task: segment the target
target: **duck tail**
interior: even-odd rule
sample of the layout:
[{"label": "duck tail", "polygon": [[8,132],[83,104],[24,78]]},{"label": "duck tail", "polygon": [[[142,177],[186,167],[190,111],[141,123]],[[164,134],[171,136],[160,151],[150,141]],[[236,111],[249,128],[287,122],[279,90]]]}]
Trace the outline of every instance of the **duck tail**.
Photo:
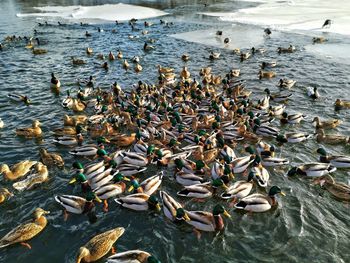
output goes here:
[{"label": "duck tail", "polygon": [[180,196],[184,197],[188,196],[189,192],[189,190],[188,189],[184,189],[178,192],[177,193],[178,196]]},{"label": "duck tail", "polygon": [[116,199],[118,198],[114,199],[114,200],[117,204],[122,205],[123,203],[124,202],[120,199]]},{"label": "duck tail", "polygon": [[330,165],[328,169],[327,169],[329,173],[332,173],[336,171],[338,169],[335,167]]},{"label": "duck tail", "polygon": [[233,206],[237,209],[244,209],[247,205],[247,203],[243,201],[239,201],[238,203]]},{"label": "duck tail", "polygon": [[232,198],[232,194],[226,193],[222,193],[221,196],[222,199],[231,199]]}]

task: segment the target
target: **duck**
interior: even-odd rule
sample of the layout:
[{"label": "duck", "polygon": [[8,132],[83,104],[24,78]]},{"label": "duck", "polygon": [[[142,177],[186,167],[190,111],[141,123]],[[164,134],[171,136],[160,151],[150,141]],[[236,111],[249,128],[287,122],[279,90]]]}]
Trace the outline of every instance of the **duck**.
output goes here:
[{"label": "duck", "polygon": [[264,158],[267,157],[274,157],[275,153],[275,148],[274,146],[267,143],[262,140],[261,140],[257,143],[256,148],[256,149],[259,155]]},{"label": "duck", "polygon": [[289,100],[293,95],[292,93],[274,93],[273,95],[267,87],[264,91],[265,91],[270,98],[270,100],[272,100],[276,102],[285,102]]},{"label": "duck", "polygon": [[113,51],[110,51],[108,57],[110,61],[116,60],[115,59],[115,57],[113,53],[111,52]]},{"label": "duck", "polygon": [[188,67],[183,67],[182,72],[181,70],[180,75],[184,80],[189,79],[191,74],[190,73],[187,68]]},{"label": "duck", "polygon": [[238,78],[240,75],[240,69],[231,69],[230,72],[230,76],[233,77]]},{"label": "duck", "polygon": [[32,47],[32,53],[35,55],[39,55],[46,54],[48,51],[45,49],[40,48],[36,48]]},{"label": "duck", "polygon": [[155,193],[160,186],[161,185],[164,174],[163,170],[155,175],[148,178],[141,183],[140,186],[143,190],[143,194],[144,193],[151,196],[152,195]]},{"label": "duck", "polygon": [[91,37],[92,36],[87,30],[85,33],[86,38],[87,37]]},{"label": "duck", "polygon": [[143,67],[138,63],[137,62],[134,68],[135,72],[137,72],[137,73],[142,71]]},{"label": "duck", "polygon": [[189,219],[187,215],[186,211],[184,210],[182,205],[166,192],[164,191],[160,191],[160,196],[162,201],[163,207],[163,211],[165,216],[172,221],[190,220]]},{"label": "duck", "polygon": [[219,179],[215,179],[210,184],[210,182],[186,186],[181,190],[177,193],[178,196],[202,199],[212,197],[216,189],[217,188],[221,186],[225,189],[227,189],[227,187],[223,181],[223,180]]},{"label": "duck", "polygon": [[121,50],[118,50],[117,57],[118,59],[122,59],[123,58],[123,54]]},{"label": "duck", "polygon": [[60,80],[56,78],[55,74],[53,73],[51,73],[51,75],[50,88],[57,93],[59,92],[61,85]]},{"label": "duck", "polygon": [[0,118],[0,129],[4,128],[5,124],[3,120]]},{"label": "duck", "polygon": [[266,124],[259,125],[261,126],[256,125],[253,127],[253,131],[258,135],[265,137],[271,137],[275,138],[277,137],[279,133],[279,129],[268,125]]},{"label": "duck", "polygon": [[82,65],[86,64],[86,61],[82,59],[77,59],[79,58],[72,57],[72,64],[75,65]]},{"label": "duck", "polygon": [[133,165],[124,163],[124,164],[119,165],[118,168],[119,172],[126,176],[133,176],[133,175],[141,173],[147,170],[147,167],[140,167]]},{"label": "duck", "polygon": [[277,63],[276,61],[272,61],[270,62],[262,62],[261,65],[261,69],[276,67]]},{"label": "duck", "polygon": [[31,169],[37,162],[38,161],[34,161],[27,160],[23,161],[22,161],[12,166],[10,170],[9,166],[6,164],[2,164],[0,167],[0,174],[3,174],[4,178],[4,179],[13,181],[18,179],[24,176],[29,173]]},{"label": "duck", "polygon": [[87,55],[89,55],[93,54],[93,49],[91,47],[87,47],[86,50]]},{"label": "duck", "polygon": [[281,88],[290,89],[294,86],[296,82],[295,80],[283,78],[284,79],[280,79],[278,84],[277,86]]},{"label": "duck", "polygon": [[325,129],[329,128],[333,129],[339,126],[342,122],[341,120],[337,119],[327,120],[323,121],[322,122],[318,116],[314,117],[312,124],[313,123],[316,129]]},{"label": "duck", "polygon": [[313,37],[312,41],[314,45],[315,44],[323,43],[327,41],[329,41],[324,37]]},{"label": "duck", "polygon": [[100,203],[102,202],[102,200],[98,198],[98,196],[94,193],[90,191],[90,192],[87,193],[86,198],[80,197],[81,196],[67,195],[58,195],[54,197],[55,201],[61,205],[64,209],[64,213],[82,214],[89,213],[93,211],[95,206],[93,202],[94,200]]},{"label": "duck", "polygon": [[[273,116],[278,116],[282,115],[286,108],[287,107],[283,104],[279,104],[281,105],[277,105],[273,107],[274,106],[270,106],[268,110],[269,114]],[[271,100],[271,97],[270,98]]]},{"label": "duck", "polygon": [[350,109],[350,101],[342,100],[340,99],[336,99],[335,104],[335,110],[337,111],[343,109]]},{"label": "duck", "polygon": [[69,152],[71,154],[75,156],[86,156],[84,157],[92,156],[96,156],[96,155],[98,151],[99,150],[97,146],[93,145],[83,145],[85,146],[81,146],[77,147],[73,150]]},{"label": "duck", "polygon": [[31,249],[31,246],[26,242],[36,236],[44,230],[47,224],[47,220],[45,216],[51,212],[46,211],[41,208],[35,208],[33,215],[33,219],[31,222],[18,225],[17,227],[13,229],[3,237],[0,240],[0,248],[6,247],[14,244],[19,243],[27,248]]},{"label": "duck", "polygon": [[115,202],[123,207],[133,210],[138,211],[146,211],[150,209],[154,210],[158,212],[161,210],[160,203],[159,205],[158,198],[154,195],[150,196],[146,194],[142,193],[136,193],[138,194],[134,194],[114,199]]},{"label": "duck", "polygon": [[308,134],[299,132],[292,132],[294,133],[289,133],[283,134],[285,135],[279,134],[276,138],[276,140],[281,143],[297,143],[305,141],[308,139],[312,138],[313,136],[312,134]]},{"label": "duck", "polygon": [[327,144],[346,144],[350,143],[350,137],[348,136],[341,135],[335,134],[325,134],[324,130],[322,129],[318,129],[316,134],[316,138],[317,142],[323,142]]},{"label": "duck", "polygon": [[83,136],[81,134],[77,134],[77,136],[61,136],[57,137],[54,139],[53,140],[54,143],[64,146],[72,146],[81,145],[81,144],[83,140]]},{"label": "duck", "polygon": [[287,48],[282,47],[278,47],[277,51],[279,54],[284,53],[293,53],[295,50],[296,52],[296,50],[295,46],[291,45]]},{"label": "duck", "polygon": [[251,175],[250,176],[254,178],[257,182],[260,187],[266,188],[268,184],[270,176],[269,172],[259,163],[259,164],[253,167],[250,172]]},{"label": "duck", "polygon": [[28,96],[23,95],[16,93],[12,93],[7,95],[11,100],[18,102],[23,102],[27,105],[29,105],[31,102]]},{"label": "duck", "polygon": [[226,200],[229,199],[234,199],[230,202],[235,203],[236,203],[236,201],[241,199],[249,195],[254,185],[253,181],[254,175],[251,171],[248,176],[246,181],[244,180],[237,181],[232,185],[227,188],[220,196],[221,198]]},{"label": "duck", "polygon": [[289,164],[289,160],[287,158],[283,158],[273,157],[269,156],[271,157],[263,157],[261,160],[262,165],[266,167],[273,167],[278,166],[287,165]]},{"label": "duck", "polygon": [[[131,67],[130,66],[127,60],[125,58],[122,65],[125,70],[127,70]],[[135,69],[136,71],[136,66]]]},{"label": "duck", "polygon": [[248,52],[243,53],[245,52],[240,52],[240,61],[243,62],[243,61],[248,59],[249,57],[250,59],[251,54],[252,53]]},{"label": "duck", "polygon": [[87,262],[93,262],[97,261],[105,256],[109,252],[112,250],[112,253],[115,253],[115,248],[114,250],[113,245],[124,233],[126,229],[122,227],[118,227],[104,232],[95,236],[87,242],[84,246],[80,247],[79,251],[77,256],[76,263]]},{"label": "duck", "polygon": [[216,52],[211,51],[209,55],[209,58],[210,60],[219,59],[219,58],[221,54],[222,53]]},{"label": "duck", "polygon": [[20,128],[16,129],[16,134],[19,136],[23,136],[27,138],[34,138],[41,137],[42,135],[42,131],[40,127],[41,123],[37,120],[34,120],[32,123],[32,127],[30,128]]},{"label": "duck", "polygon": [[0,188],[0,204],[5,202],[8,198],[12,197],[14,195],[6,188]]},{"label": "duck", "polygon": [[272,71],[264,71],[260,70],[258,75],[259,77],[259,79],[266,78],[272,78],[276,76],[276,73]]},{"label": "duck", "polygon": [[337,168],[350,168],[350,156],[340,155],[329,155],[325,149],[321,147],[317,149],[317,153],[321,154],[320,155],[319,161],[325,163],[329,163],[333,166]]},{"label": "duck", "polygon": [[221,214],[229,218],[231,218],[231,216],[225,209],[222,205],[218,204],[212,208],[214,209],[212,213],[204,211],[189,211],[188,210],[187,215],[191,219],[185,222],[192,226],[196,229],[200,231],[213,232],[217,231],[221,231],[224,227],[224,222],[221,216]]},{"label": "duck", "polygon": [[298,124],[307,117],[303,114],[301,113],[289,114],[287,112],[283,112],[282,114],[282,118],[280,120],[281,123],[284,124]]},{"label": "duck", "polygon": [[273,207],[278,205],[277,201],[275,196],[278,194],[285,196],[284,192],[277,186],[272,186],[269,191],[268,195],[266,195],[259,193],[252,194],[245,197],[240,200],[234,207],[237,209],[246,211],[251,212],[264,212],[268,211]]},{"label": "duck", "polygon": [[109,199],[120,195],[124,192],[126,188],[126,184],[122,181],[130,181],[129,178],[125,177],[122,173],[118,173],[113,176],[113,177],[112,181],[97,188],[94,191],[98,197],[102,200],[103,200],[104,205],[103,209],[106,213],[108,210],[108,204],[107,199]]},{"label": "duck", "polygon": [[350,200],[350,186],[344,183],[340,183],[336,182],[332,176],[328,174],[329,175],[322,176],[315,179],[313,183],[316,184],[320,184],[320,186],[324,188],[334,197],[339,200],[349,202]]},{"label": "duck", "polygon": [[239,173],[244,173],[250,165],[254,162],[255,158],[255,156],[256,155],[252,154],[247,156],[237,158],[233,160],[230,164],[232,168],[232,170],[234,174]]},{"label": "duck", "polygon": [[315,100],[321,97],[320,96],[320,95],[318,91],[317,87],[309,87],[305,88],[307,89],[307,95],[311,98]]},{"label": "duck", "polygon": [[85,124],[87,120],[87,116],[84,115],[68,116],[66,113],[63,118],[64,125],[67,126],[77,126],[79,124]]},{"label": "duck", "polygon": [[129,262],[138,263],[160,263],[160,261],[149,253],[141,250],[130,250],[128,251],[122,252],[115,254],[111,256],[107,259],[107,263],[131,263]]},{"label": "duck", "polygon": [[200,184],[204,182],[204,180],[201,176],[195,175],[196,174],[189,172],[185,172],[181,171],[176,173],[175,178],[178,183],[184,186],[188,186],[198,184]]},{"label": "duck", "polygon": [[189,61],[190,57],[188,54],[183,54],[181,57],[181,59],[185,62]]},{"label": "duck", "polygon": [[43,183],[47,181],[48,179],[48,171],[47,166],[40,162],[39,162],[34,165],[34,166],[36,173],[30,175],[25,179],[21,181],[19,181],[13,184],[13,188],[19,191],[29,190],[33,188],[35,185]]},{"label": "duck", "polygon": [[143,48],[144,51],[150,51],[154,49],[155,49],[155,47],[151,45],[149,45],[149,44],[145,42]]},{"label": "duck", "polygon": [[328,163],[309,163],[294,167],[288,171],[288,176],[293,176],[297,174],[302,175],[304,175],[310,177],[318,177],[332,173],[337,170],[337,168]]}]

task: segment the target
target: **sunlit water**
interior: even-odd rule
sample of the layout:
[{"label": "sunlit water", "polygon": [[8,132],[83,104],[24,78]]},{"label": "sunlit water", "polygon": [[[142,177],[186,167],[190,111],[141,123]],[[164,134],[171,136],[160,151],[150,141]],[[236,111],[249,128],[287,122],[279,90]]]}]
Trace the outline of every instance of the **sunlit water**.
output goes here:
[{"label": "sunlit water", "polygon": [[[348,63],[339,58],[340,50],[349,48],[349,38],[329,33],[325,35],[329,40],[325,45],[311,45],[311,39],[314,35],[275,31],[270,39],[262,38],[263,30],[255,26],[235,25],[195,13],[200,12],[223,12],[250,7],[253,3],[221,2],[205,7],[199,2],[187,1],[166,1],[160,4],[155,1],[124,1],[160,9],[171,14],[164,19],[175,22],[173,26],[166,28],[159,24],[159,18],[148,19],[156,24],[151,27],[149,36],[141,36],[139,31],[131,33],[140,35],[139,39],[132,41],[128,39],[130,28],[126,23],[117,27],[111,22],[93,21],[97,23],[82,28],[77,22],[68,21],[66,26],[56,27],[58,18],[47,18],[39,20],[35,17],[16,17],[16,14],[38,12],[29,7],[52,5],[80,5],[80,1],[21,1],[2,0],[0,7],[0,40],[7,35],[31,35],[34,28],[38,30],[38,37],[48,43],[42,46],[50,51],[45,55],[35,56],[20,43],[7,47],[0,55],[0,116],[5,122],[5,128],[0,131],[0,162],[11,164],[24,159],[39,159],[38,148],[44,147],[62,154],[66,162],[66,168],[62,170],[50,169],[50,180],[34,190],[20,193],[0,207],[0,236],[28,218],[31,211],[39,206],[51,211],[47,228],[37,237],[31,241],[32,251],[16,245],[0,251],[0,262],[74,262],[77,250],[96,234],[117,226],[125,226],[126,232],[116,243],[117,250],[143,249],[155,255],[163,262],[349,262],[350,212],[349,206],[333,199],[328,194],[305,179],[296,177],[291,179],[284,176],[289,167],[270,169],[272,184],[279,185],[288,195],[279,199],[279,208],[263,214],[246,215],[229,209],[233,219],[225,221],[226,227],[224,232],[216,235],[204,233],[199,241],[190,227],[172,224],[161,214],[132,212],[118,207],[110,201],[110,212],[104,214],[100,205],[97,210],[99,220],[94,224],[90,224],[85,216],[72,216],[64,223],[61,210],[52,197],[57,194],[80,194],[80,188],[68,185],[70,167],[74,159],[66,149],[52,144],[52,130],[62,125],[63,113],[73,114],[59,105],[67,90],[76,90],[75,80],[87,78],[91,74],[95,76],[100,86],[107,89],[113,81],[118,81],[125,90],[140,79],[152,83],[157,81],[156,65],[172,66],[178,73],[184,64],[180,58],[183,53],[189,53],[192,59],[186,64],[193,75],[197,77],[200,67],[211,66],[215,74],[222,74],[233,68],[239,68],[248,88],[253,91],[253,98],[262,97],[265,87],[277,92],[277,79],[259,81],[257,75],[261,61],[278,60],[277,77],[293,78],[298,82],[293,89],[293,97],[287,105],[288,112],[304,112],[308,120],[297,126],[284,126],[282,130],[314,132],[311,122],[314,116],[325,118],[339,118],[345,121],[334,133],[350,134],[349,111],[334,112],[333,103],[337,97],[350,99],[349,85],[350,81]],[[137,55],[142,57],[143,72],[139,74],[123,70],[120,61],[111,62],[107,73],[97,66],[101,62],[93,56],[87,58],[85,50],[88,46],[93,48],[95,54],[121,49],[127,58]],[[313,140],[304,143],[284,146],[277,154],[289,158],[292,165],[317,160],[316,150],[319,145]],[[44,137],[42,141],[20,139],[14,134],[15,127],[31,125],[32,119],[38,119],[43,123]],[[253,46],[267,48],[266,55],[257,55],[242,64],[232,50],[236,46],[246,51]],[[201,203],[178,198],[188,210],[211,210],[215,203],[225,203],[217,198]],[[15,91],[27,94],[34,103],[29,107],[7,101],[6,95]],[[181,187],[175,182],[172,171],[167,170],[162,188],[174,196]],[[61,80],[63,93],[59,98],[49,91],[50,72],[55,72]],[[305,87],[311,85],[319,87],[322,98],[313,102],[307,97]],[[223,29],[233,40],[227,48],[214,36],[217,29]],[[299,51],[290,55],[278,55],[276,49],[280,46],[288,46],[292,42]],[[155,51],[145,54],[142,50],[143,42],[149,38],[157,39]],[[84,58],[89,63],[82,67],[72,67],[70,59],[72,55]],[[348,182],[350,173],[339,169],[334,175],[337,181]],[[326,147],[332,153],[350,154],[349,146]],[[221,51],[221,58],[213,63],[207,59],[210,50]],[[157,168],[152,166],[140,179],[157,172]],[[55,26],[38,27],[38,21],[48,21]],[[85,4],[104,4],[108,1],[85,1]],[[84,35],[86,29],[94,35],[86,40]],[[1,181],[1,186],[12,188],[10,183]],[[97,33],[97,27],[103,28],[105,32]],[[116,35],[110,32],[116,28]],[[110,152],[117,149],[107,148]]]}]

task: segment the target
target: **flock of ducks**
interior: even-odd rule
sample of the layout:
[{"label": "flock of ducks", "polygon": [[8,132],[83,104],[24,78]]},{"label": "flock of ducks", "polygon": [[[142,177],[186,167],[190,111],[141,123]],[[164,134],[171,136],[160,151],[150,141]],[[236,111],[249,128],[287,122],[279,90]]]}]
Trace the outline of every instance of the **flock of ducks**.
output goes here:
[{"label": "flock of ducks", "polygon": [[[209,67],[200,69],[198,76],[190,71],[186,65],[178,75],[174,69],[158,65],[157,69],[159,76],[157,84],[149,84],[139,81],[131,89],[123,88],[115,81],[107,91],[97,86],[93,77],[78,83],[79,87],[75,92],[68,91],[61,105],[71,115],[63,115],[63,127],[53,130],[52,144],[67,148],[67,152],[75,159],[68,182],[81,188],[81,195],[62,194],[54,196],[58,206],[63,209],[65,221],[69,214],[85,214],[92,223],[97,220],[95,203],[103,203],[103,212],[109,212],[110,201],[122,208],[138,211],[162,211],[169,221],[191,225],[200,238],[200,231],[215,232],[223,229],[225,223],[222,216],[231,217],[225,206],[252,213],[266,212],[278,206],[277,195],[285,195],[281,187],[271,184],[270,169],[289,165],[289,159],[275,156],[282,144],[300,143],[313,139],[322,144],[350,144],[349,136],[325,132],[342,124],[341,120],[322,120],[318,117],[314,118],[315,133],[292,132],[282,133],[279,127],[285,125],[297,126],[306,119],[304,113],[288,113],[286,102],[291,99],[296,80],[280,79],[277,84],[282,92],[272,93],[265,88],[266,95],[256,101],[250,98],[251,92],[240,78],[240,69],[232,69],[224,75],[215,75]],[[62,156],[42,148],[40,152],[40,161],[23,160],[11,166],[1,164],[0,171],[5,181],[13,181],[12,188],[17,191],[29,190],[47,181],[54,167],[64,168],[65,164]],[[288,170],[288,176],[300,175],[316,179],[313,184],[319,184],[338,200],[350,201],[350,187],[335,180],[331,175],[336,169],[350,169],[350,156],[332,156],[323,148],[318,148],[319,160],[311,163],[305,163]],[[148,252],[137,250],[116,253],[112,245],[126,232],[124,228],[118,227],[97,235],[79,249],[76,262],[94,262],[113,251],[107,262],[142,262],[155,263],[161,262]],[[48,211],[36,208],[32,221],[20,225],[0,239],[0,248],[19,243],[30,248],[27,242],[46,228]],[[217,195],[221,200],[210,211],[190,211],[180,203],[186,198],[203,202]],[[31,127],[16,129],[16,135],[27,139],[43,137],[40,120],[33,120]],[[277,66],[277,61],[263,61],[258,75],[258,79],[273,78],[277,75],[272,69]],[[162,188],[163,182],[171,180],[171,171],[178,185],[177,198]],[[115,56],[112,51],[108,54],[108,60],[123,60],[123,69],[128,70],[130,66],[119,49]],[[49,86],[54,93],[61,94],[61,82],[53,72]],[[0,188],[0,203],[7,202],[16,195],[5,188]],[[47,53],[35,47],[40,41],[29,39],[27,46],[35,55]],[[10,99],[30,105],[29,97],[17,93],[8,95]],[[160,171],[141,182],[139,178],[150,167],[158,167]],[[336,99],[335,110],[350,109],[350,101]],[[253,53],[234,50],[242,62],[257,53],[255,48]],[[136,72],[142,71],[141,58],[136,56],[132,60]],[[297,50],[292,46],[278,48],[277,53],[293,53]],[[310,88],[307,93],[310,98],[316,99],[320,96],[316,88]],[[72,64],[83,66],[87,62],[83,59],[73,57]],[[155,48],[146,42],[142,48],[145,54]],[[219,59],[220,53],[211,52],[208,57],[212,60]],[[94,54],[93,49],[89,47],[86,51],[87,57]],[[180,57],[185,62],[191,59],[187,53]],[[135,19],[128,22],[134,30],[137,23]],[[152,27],[151,23],[144,22],[144,27]],[[104,62],[101,67],[108,69],[108,63]],[[99,59],[105,59],[104,54],[98,54]],[[7,127],[2,120],[0,128]],[[92,37],[87,30],[84,36]],[[270,30],[264,29],[267,35],[271,34]],[[218,30],[217,35],[222,36],[223,32]],[[231,41],[226,37],[224,43]],[[4,41],[13,41],[10,37]],[[166,175],[163,170],[170,171]]]}]

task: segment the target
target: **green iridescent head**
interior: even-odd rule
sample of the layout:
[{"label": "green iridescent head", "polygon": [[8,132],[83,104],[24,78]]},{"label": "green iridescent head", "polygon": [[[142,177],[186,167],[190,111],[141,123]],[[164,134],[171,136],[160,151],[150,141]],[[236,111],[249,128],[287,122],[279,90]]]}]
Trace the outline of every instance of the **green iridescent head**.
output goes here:
[{"label": "green iridescent head", "polygon": [[199,136],[203,136],[207,135],[207,132],[204,130],[199,130],[198,133]]},{"label": "green iridescent head", "polygon": [[239,115],[243,115],[244,112],[242,108],[240,108],[235,112]]},{"label": "green iridescent head", "polygon": [[75,178],[77,182],[82,183],[87,181],[87,180],[86,176],[82,173],[79,173],[75,175],[74,178]]},{"label": "green iridescent head", "polygon": [[74,162],[72,165],[73,168],[81,170],[84,169],[83,165],[79,162]]},{"label": "green iridescent head", "polygon": [[151,155],[154,151],[155,149],[155,145],[151,144],[153,145],[149,145],[147,149],[147,155]]},{"label": "green iridescent head", "polygon": [[139,182],[137,182],[139,181],[135,179],[131,181],[131,185],[133,186],[135,190],[139,188],[140,186]]},{"label": "green iridescent head", "polygon": [[215,188],[217,188],[224,185],[224,183],[222,179],[218,178],[212,181],[212,186]]},{"label": "green iridescent head", "polygon": [[96,194],[94,192],[90,191],[91,192],[88,192],[85,199],[86,199],[86,201],[90,202],[94,200],[96,198]]},{"label": "green iridescent head", "polygon": [[171,147],[175,146],[177,144],[177,140],[175,138],[171,138],[171,139],[168,145]]},{"label": "green iridescent head", "polygon": [[106,151],[103,149],[98,149],[97,151],[97,155],[101,157],[103,157],[108,155]]},{"label": "green iridescent head", "polygon": [[327,156],[327,153],[325,149],[321,147],[322,148],[318,148],[317,150],[317,154],[318,153],[323,156]]},{"label": "green iridescent head", "polygon": [[160,159],[164,156],[163,151],[161,149],[157,149],[155,152],[156,156]]},{"label": "green iridescent head", "polygon": [[176,216],[175,217],[179,220],[181,220],[185,215],[186,214],[184,209],[182,208],[178,208],[176,211]]},{"label": "green iridescent head", "polygon": [[255,152],[254,148],[251,146],[249,146],[245,148],[245,151],[251,154],[254,154]]},{"label": "green iridescent head", "polygon": [[101,136],[97,138],[97,144],[100,144],[107,143],[107,139],[105,137]]},{"label": "green iridescent head", "polygon": [[174,162],[176,166],[178,169],[182,169],[184,167],[184,163],[182,159],[178,158],[174,160]]},{"label": "green iridescent head", "polygon": [[255,176],[256,175],[252,172],[251,171],[248,175],[247,182],[250,182],[252,179],[253,181],[253,179]]},{"label": "green iridescent head", "polygon": [[147,263],[162,263],[160,261],[153,256],[152,255],[147,258]]},{"label": "green iridescent head", "polygon": [[118,173],[114,175],[113,180],[115,183],[121,182],[124,178],[124,175],[122,173]]},{"label": "green iridescent head", "polygon": [[281,189],[277,186],[272,186],[269,191],[269,196],[273,196],[277,194],[281,194],[284,195],[284,194]]},{"label": "green iridescent head", "polygon": [[203,169],[206,165],[205,165],[204,161],[200,160],[198,160],[194,163],[196,164],[196,169],[199,170]]},{"label": "green iridescent head", "polygon": [[219,216],[217,215],[223,214],[227,216],[229,216],[229,215],[225,209],[222,205],[219,204],[217,205],[213,208],[213,215],[215,216]]}]

